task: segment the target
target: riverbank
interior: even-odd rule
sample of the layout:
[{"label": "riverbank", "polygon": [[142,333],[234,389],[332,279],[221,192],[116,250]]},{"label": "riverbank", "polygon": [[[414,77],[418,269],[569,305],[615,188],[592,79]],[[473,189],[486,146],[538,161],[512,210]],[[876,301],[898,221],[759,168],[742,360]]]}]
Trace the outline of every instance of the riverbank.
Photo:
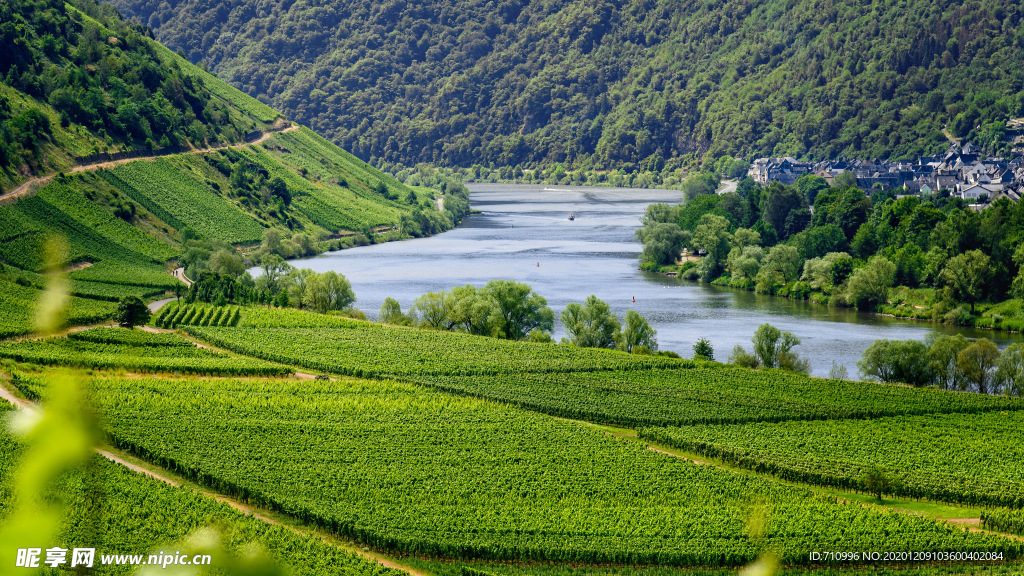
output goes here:
[{"label": "riverbank", "polygon": [[[882,317],[923,322],[944,326],[969,328],[1013,334],[1024,334],[1024,299],[1011,299],[995,303],[976,303],[973,314],[968,304],[942,300],[937,290],[930,288],[911,288],[899,286],[891,289],[888,302],[867,313]],[[798,281],[773,286],[771,292],[757,292],[755,282],[748,279],[733,280],[725,275],[707,284],[690,277],[687,272],[695,268],[695,263],[689,261],[679,265],[639,269],[653,272],[694,285],[709,285],[810,303],[832,308],[854,309],[844,304],[834,303],[835,295],[812,289],[807,283]]]}]

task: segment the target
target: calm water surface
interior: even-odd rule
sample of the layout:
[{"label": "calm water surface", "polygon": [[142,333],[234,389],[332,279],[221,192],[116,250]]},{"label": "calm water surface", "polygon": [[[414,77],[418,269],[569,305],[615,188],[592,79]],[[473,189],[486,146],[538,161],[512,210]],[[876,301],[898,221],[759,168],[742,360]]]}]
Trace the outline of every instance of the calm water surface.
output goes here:
[{"label": "calm water surface", "polygon": [[[690,357],[693,343],[704,336],[713,343],[716,359],[724,361],[736,343],[749,347],[756,326],[768,322],[801,338],[797,351],[810,360],[814,375],[827,375],[833,361],[846,365],[852,377],[856,372],[855,363],[867,346],[876,339],[922,339],[936,330],[955,331],[925,323],[898,320],[736,290],[691,284],[637,269],[640,246],[633,238],[647,204],[680,201],[678,191],[481,184],[471,185],[471,205],[483,213],[469,216],[459,228],[437,236],[350,249],[292,262],[294,266],[342,273],[351,281],[359,307],[373,319],[386,297],[398,299],[405,311],[421,294],[467,284],[481,286],[491,279],[504,278],[526,282],[547,299],[557,316],[569,302],[581,302],[591,293],[606,301],[621,318],[631,308],[644,315],[658,332],[659,347]],[[985,336],[1007,346],[1016,336],[988,331],[963,331],[969,337]],[[555,339],[565,335],[562,326],[556,320]],[[568,213],[575,212],[576,221],[567,221]]]}]

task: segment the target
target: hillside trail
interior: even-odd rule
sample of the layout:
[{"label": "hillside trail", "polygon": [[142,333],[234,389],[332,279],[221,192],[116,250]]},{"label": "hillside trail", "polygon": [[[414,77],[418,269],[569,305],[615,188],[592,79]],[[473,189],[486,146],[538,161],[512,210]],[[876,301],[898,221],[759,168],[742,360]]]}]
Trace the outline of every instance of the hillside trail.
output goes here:
[{"label": "hillside trail", "polygon": [[[263,132],[260,137],[250,141],[234,144],[188,150],[178,154],[199,154],[213,152],[230,148],[235,149],[261,144],[277,133],[285,133],[298,130],[299,126],[295,124],[290,124],[282,129],[269,129]],[[28,180],[10,192],[0,195],[0,205],[12,200],[16,201],[39,187],[50,182],[56,174],[49,174]],[[100,169],[110,168],[136,161],[152,160],[167,156],[169,154],[156,154],[152,155],[98,162],[74,167],[66,173],[72,174]]]},{"label": "hillside trail", "polygon": [[[245,504],[233,498],[204,489],[190,483],[188,488],[204,496],[225,504],[246,515],[262,522],[287,529],[301,536],[314,536],[327,543],[338,547],[388,568],[404,572],[412,576],[431,576],[431,575],[396,561],[372,550],[362,548],[355,544],[341,540],[335,536],[317,529],[302,528],[285,523],[259,512],[253,507]],[[134,472],[174,487],[181,487],[183,483],[173,478],[171,474],[148,462],[144,465],[135,463],[106,449],[95,447],[94,451],[99,455],[114,463],[125,467]],[[35,403],[17,396],[9,389],[6,383],[1,383],[0,388],[0,397],[20,410],[34,410],[38,408]]]}]

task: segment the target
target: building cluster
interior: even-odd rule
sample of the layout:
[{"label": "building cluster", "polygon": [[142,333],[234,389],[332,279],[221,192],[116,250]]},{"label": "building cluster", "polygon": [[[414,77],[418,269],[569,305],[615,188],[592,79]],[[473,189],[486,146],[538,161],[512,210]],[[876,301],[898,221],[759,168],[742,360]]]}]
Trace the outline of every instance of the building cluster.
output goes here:
[{"label": "building cluster", "polygon": [[1001,197],[1006,197],[1016,203],[1024,194],[1024,159],[1019,158],[1009,161],[1002,158],[984,157],[975,145],[954,145],[942,155],[924,156],[915,161],[835,160],[814,163],[800,162],[791,157],[777,158],[761,158],[754,161],[748,175],[763,186],[775,181],[790,185],[806,173],[822,177],[831,185],[838,176],[847,172],[853,172],[857,188],[867,191],[898,189],[899,194],[929,194],[947,190],[952,194],[980,207]]}]

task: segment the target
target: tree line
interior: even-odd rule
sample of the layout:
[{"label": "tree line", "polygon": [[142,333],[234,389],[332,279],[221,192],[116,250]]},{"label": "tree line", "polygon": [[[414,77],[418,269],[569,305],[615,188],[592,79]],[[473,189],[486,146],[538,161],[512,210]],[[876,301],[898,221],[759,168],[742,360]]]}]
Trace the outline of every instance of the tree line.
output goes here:
[{"label": "tree line", "polygon": [[[820,177],[806,174],[790,187],[775,181],[764,188],[747,178],[738,183],[737,191],[721,194],[690,192],[679,205],[653,204],[646,210],[636,237],[642,242],[641,268],[675,270],[682,278],[865,310],[886,309],[895,287],[904,287],[900,297],[915,298],[933,319],[955,324],[974,324],[977,304],[1024,297],[1024,206],[1000,198],[980,212],[969,209],[964,201],[943,190],[931,195],[897,197],[895,190],[866,194],[841,177],[830,186]],[[1004,316],[987,318],[988,327],[1018,329],[1012,310]],[[688,257],[681,261],[683,248]]]},{"label": "tree line", "polygon": [[[420,296],[406,312],[402,312],[400,304],[393,298],[386,298],[379,311],[379,321],[389,324],[458,332],[507,339],[546,343],[553,342],[551,332],[554,326],[554,313],[545,298],[535,293],[529,285],[511,280],[492,280],[482,287],[467,285],[440,292],[432,292]],[[621,321],[611,310],[609,304],[590,294],[583,303],[569,303],[559,316],[567,334],[560,342],[581,347],[616,349],[628,353],[652,355],[656,354],[678,356],[674,353],[658,350],[657,333],[643,316],[630,309]]]},{"label": "tree line", "polygon": [[1001,352],[993,342],[985,338],[972,341],[958,334],[933,336],[924,342],[917,340],[878,340],[866,349],[857,365],[863,378],[885,382],[896,382],[917,386],[933,386],[947,390],[964,390],[987,394],[1024,395],[1024,344],[1014,343]]}]

